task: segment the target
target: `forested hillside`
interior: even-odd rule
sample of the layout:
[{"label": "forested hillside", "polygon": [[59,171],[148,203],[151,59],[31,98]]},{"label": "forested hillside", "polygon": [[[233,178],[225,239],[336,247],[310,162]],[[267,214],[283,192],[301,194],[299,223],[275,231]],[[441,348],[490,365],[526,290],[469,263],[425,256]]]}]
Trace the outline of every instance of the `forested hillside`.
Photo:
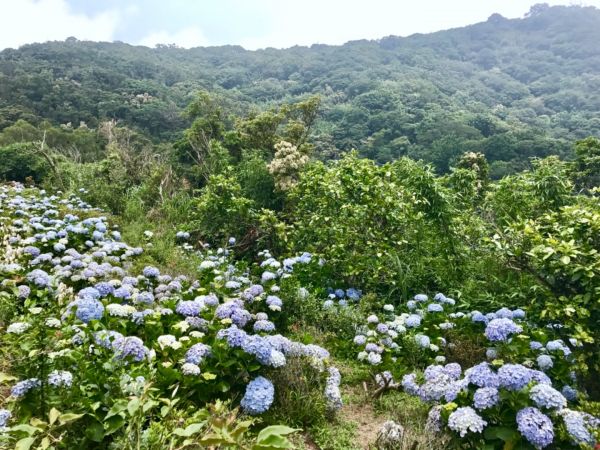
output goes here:
[{"label": "forested hillside", "polygon": [[[493,178],[527,167],[529,157],[556,154],[567,157],[574,141],[600,132],[600,10],[590,7],[551,7],[536,5],[524,19],[509,20],[494,14],[486,22],[462,28],[402,38],[390,36],[376,41],[354,41],[341,46],[322,45],[253,51],[234,46],[185,49],[168,46],[153,49],[121,43],[82,42],[75,40],[28,45],[0,52],[0,131],[22,119],[39,128],[44,119],[55,125],[69,124],[76,129],[82,121],[92,129],[105,119],[113,119],[150,137],[156,142],[174,141],[191,121],[181,113],[201,89],[221,98],[227,113],[241,115],[318,95],[322,98],[319,116],[311,130],[317,156],[327,160],[356,147],[360,153],[381,163],[406,156],[434,163],[438,171],[445,173],[463,151],[481,151],[488,157]],[[15,139],[0,137],[1,143],[13,143]]]}]

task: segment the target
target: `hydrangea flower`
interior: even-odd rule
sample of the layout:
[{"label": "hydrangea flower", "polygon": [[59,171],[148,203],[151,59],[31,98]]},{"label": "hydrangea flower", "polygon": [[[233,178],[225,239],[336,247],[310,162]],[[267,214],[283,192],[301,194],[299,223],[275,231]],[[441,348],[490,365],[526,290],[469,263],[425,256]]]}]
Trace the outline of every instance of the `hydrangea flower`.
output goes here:
[{"label": "hydrangea flower", "polygon": [[341,393],[339,386],[341,381],[341,375],[338,369],[334,367],[328,367],[328,376],[326,380],[326,385],[324,393],[327,403],[329,410],[335,410],[341,408],[343,404]]},{"label": "hydrangea flower", "polygon": [[55,387],[64,387],[68,388],[72,386],[73,376],[71,372],[65,371],[53,370],[48,376],[48,384]]},{"label": "hydrangea flower", "polygon": [[382,362],[382,358],[380,354],[378,353],[373,352],[369,352],[367,356],[367,362],[372,365],[377,365],[381,363]]},{"label": "hydrangea flower", "polygon": [[9,325],[6,331],[7,333],[12,334],[21,334],[31,327],[31,324],[30,324],[26,322],[14,322]]},{"label": "hydrangea flower", "polygon": [[[590,420],[586,421],[586,416],[581,412],[568,409],[562,409],[559,413],[563,420],[566,429],[573,441],[578,444],[585,444],[592,447],[596,444],[595,439],[588,428],[593,428],[588,425],[595,425],[593,424],[589,424]],[[599,423],[595,423],[596,427],[598,427]]]},{"label": "hydrangea flower", "polygon": [[519,364],[506,364],[498,369],[498,376],[501,386],[509,390],[519,390],[526,386],[532,379],[532,375],[531,370]]},{"label": "hydrangea flower", "polygon": [[539,408],[560,409],[567,407],[567,399],[558,391],[548,384],[536,384],[530,391],[530,397]]},{"label": "hydrangea flower", "polygon": [[140,362],[147,356],[148,350],[144,345],[143,341],[139,338],[135,336],[129,336],[119,341],[115,348],[115,354],[118,359],[125,359],[129,357],[136,362]]},{"label": "hydrangea flower", "polygon": [[526,407],[518,412],[516,417],[518,430],[524,438],[537,448],[543,448],[551,444],[554,439],[554,429],[551,419],[535,407]]},{"label": "hydrangea flower", "polygon": [[206,358],[211,356],[211,349],[208,345],[201,343],[197,343],[188,349],[185,356],[185,362],[192,363],[198,365]]},{"label": "hydrangea flower", "polygon": [[443,306],[437,303],[432,303],[428,305],[427,310],[427,311],[431,313],[442,312],[444,311]]},{"label": "hydrangea flower", "polygon": [[411,328],[416,328],[420,326],[421,324],[421,318],[420,316],[415,314],[411,314],[406,318],[404,324],[405,322],[406,327]]},{"label": "hydrangea flower", "polygon": [[261,414],[268,410],[273,402],[274,398],[274,388],[271,381],[261,376],[259,376],[253,380],[247,385],[244,397],[242,399],[240,404],[245,412],[251,415],[256,415]]},{"label": "hydrangea flower", "polygon": [[362,346],[363,344],[364,346],[367,340],[366,336],[362,335],[356,335],[353,340],[354,344]]},{"label": "hydrangea flower", "polygon": [[3,408],[1,409],[0,410],[0,432],[2,432],[4,428],[6,428],[7,425],[9,421],[12,416],[11,412],[8,410]]},{"label": "hydrangea flower", "polygon": [[570,386],[566,385],[562,388],[561,392],[568,401],[573,401],[577,400],[578,395],[577,390]]},{"label": "hydrangea flower", "polygon": [[412,373],[410,374],[404,375],[402,379],[401,384],[405,392],[406,392],[412,395],[418,395],[419,390],[419,386],[416,382],[416,374]]},{"label": "hydrangea flower", "polygon": [[487,424],[487,422],[480,416],[477,413],[472,407],[460,407],[451,413],[448,419],[448,427],[463,437],[469,432],[476,433],[481,433]]},{"label": "hydrangea flower", "polygon": [[89,297],[85,297],[76,299],[74,303],[75,307],[77,308],[75,314],[78,319],[85,323],[88,323],[93,320],[99,320],[103,317],[104,313],[104,308],[103,304],[99,301]]},{"label": "hydrangea flower", "polygon": [[198,365],[191,363],[184,363],[182,366],[182,373],[187,376],[196,376],[200,375],[201,371],[201,370]]},{"label": "hydrangea flower", "polygon": [[37,378],[31,378],[19,382],[14,385],[11,389],[11,394],[13,397],[20,398],[26,395],[30,391],[41,386],[40,380]]},{"label": "hydrangea flower", "polygon": [[442,405],[437,405],[432,407],[428,413],[428,417],[426,423],[425,429],[430,432],[437,433],[441,432],[443,425],[441,415]]},{"label": "hydrangea flower", "polygon": [[552,368],[553,366],[553,362],[552,358],[548,355],[542,355],[538,356],[537,361],[538,366],[541,370],[546,371]]},{"label": "hydrangea flower", "polygon": [[19,299],[23,299],[22,300],[26,299],[30,296],[31,290],[28,286],[24,285],[19,285],[17,288],[18,292],[17,294]]},{"label": "hydrangea flower", "polygon": [[499,387],[500,383],[500,380],[497,374],[492,370],[490,366],[487,362],[483,362],[466,370],[465,375],[469,382],[479,387]]},{"label": "hydrangea flower", "polygon": [[254,323],[253,328],[254,332],[271,332],[275,330],[275,326],[274,323],[268,320],[259,320]]},{"label": "hydrangea flower", "polygon": [[379,321],[378,317],[376,315],[372,314],[367,317],[367,323],[372,324],[377,324]]},{"label": "hydrangea flower", "polygon": [[521,326],[516,324],[513,320],[506,318],[498,318],[490,321],[487,325],[485,331],[485,335],[490,341],[495,342],[504,342],[508,340],[511,335],[516,333],[520,333],[524,330]]},{"label": "hydrangea flower", "polygon": [[148,278],[157,278],[160,274],[160,272],[158,268],[151,266],[146,266],[143,270],[143,275]]},{"label": "hydrangea flower", "polygon": [[178,302],[176,308],[176,312],[184,316],[199,316],[204,307],[203,303],[192,300],[182,300]]},{"label": "hydrangea flower", "polygon": [[543,344],[537,341],[531,341],[530,344],[530,349],[533,350],[538,350],[544,347]]},{"label": "hydrangea flower", "polygon": [[438,401],[445,397],[448,390],[452,383],[452,380],[446,374],[441,373],[432,377],[419,387],[418,395],[423,401],[428,402]]},{"label": "hydrangea flower", "polygon": [[484,387],[476,390],[473,397],[473,404],[476,409],[481,410],[487,409],[497,405],[500,399],[499,393],[498,389],[491,387]]}]

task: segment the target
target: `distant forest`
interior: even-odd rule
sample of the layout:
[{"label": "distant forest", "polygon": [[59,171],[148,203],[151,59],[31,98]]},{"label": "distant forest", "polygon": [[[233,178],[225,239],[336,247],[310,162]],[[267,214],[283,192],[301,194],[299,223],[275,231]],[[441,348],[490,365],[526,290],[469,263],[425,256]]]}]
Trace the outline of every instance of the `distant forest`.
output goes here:
[{"label": "distant forest", "polygon": [[0,146],[24,140],[24,130],[61,126],[76,133],[80,125],[92,129],[109,118],[147,136],[155,144],[175,142],[192,121],[183,113],[200,91],[208,92],[220,105],[226,116],[251,118],[262,112],[306,100],[317,94],[320,98],[319,114],[310,131],[317,158],[336,159],[351,149],[382,164],[404,156],[431,162],[440,173],[446,173],[464,151],[482,152],[488,160],[493,179],[528,167],[530,158],[555,154],[568,159],[574,140],[600,134],[600,10],[592,7],[550,7],[544,4],[534,6],[524,19],[509,20],[495,13],[484,23],[430,34],[355,41],[339,46],[320,45],[251,51],[235,46],[184,49],[167,45],[153,49],[121,43],[82,42],[70,37],[67,41],[28,45],[0,52]]}]

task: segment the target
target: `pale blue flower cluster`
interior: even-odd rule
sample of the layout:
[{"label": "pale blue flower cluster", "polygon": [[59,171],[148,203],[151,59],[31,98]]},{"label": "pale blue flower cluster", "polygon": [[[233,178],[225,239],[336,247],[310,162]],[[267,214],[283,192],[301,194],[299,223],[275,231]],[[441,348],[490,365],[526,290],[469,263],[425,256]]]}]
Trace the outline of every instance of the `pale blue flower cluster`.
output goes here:
[{"label": "pale blue flower cluster", "polygon": [[487,325],[485,331],[485,335],[490,341],[494,342],[503,341],[507,341],[512,335],[517,333],[521,333],[523,330],[522,326],[515,323],[512,319],[506,318],[498,318],[490,321]]},{"label": "pale blue flower cluster", "polygon": [[271,381],[261,376],[259,376],[253,380],[247,385],[245,393],[240,404],[245,412],[251,415],[257,415],[266,412],[272,404],[274,399],[274,388]]},{"label": "pale blue flower cluster", "polygon": [[448,419],[448,427],[463,437],[468,433],[482,433],[487,423],[472,407],[460,407],[451,413]]},{"label": "pale blue flower cluster", "polygon": [[538,409],[534,407],[526,407],[518,412],[516,417],[517,427],[522,436],[534,446],[537,448],[542,448],[546,447],[552,443],[554,439],[554,428],[551,420],[548,416],[544,414]]}]

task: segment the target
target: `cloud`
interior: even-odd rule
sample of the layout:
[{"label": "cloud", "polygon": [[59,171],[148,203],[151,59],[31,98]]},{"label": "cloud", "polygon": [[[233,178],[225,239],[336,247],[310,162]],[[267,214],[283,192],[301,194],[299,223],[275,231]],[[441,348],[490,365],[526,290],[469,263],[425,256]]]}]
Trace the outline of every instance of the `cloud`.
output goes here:
[{"label": "cloud", "polygon": [[486,20],[491,14],[496,12],[510,18],[522,17],[532,5],[543,1],[553,5],[575,3],[586,5],[600,6],[600,0],[587,0],[574,2],[569,0],[533,0],[509,2],[505,0],[420,0],[416,2],[397,0],[327,0],[304,0],[300,2],[287,2],[279,0],[255,0],[255,4],[261,6],[261,13],[269,16],[269,27],[253,30],[252,34],[245,36],[240,43],[244,48],[255,49],[268,47],[283,48],[295,45],[310,45],[314,43],[342,44],[350,40],[367,39],[376,39],[391,35],[407,36],[414,33],[427,33],[450,28],[464,26]]},{"label": "cloud", "polygon": [[71,11],[66,0],[17,0],[0,0],[0,49],[11,47],[16,48],[26,43],[41,42],[52,40],[63,40],[68,37],[73,36],[81,40],[112,41],[120,19],[119,13],[114,10],[106,11],[93,15],[78,14]]},{"label": "cloud", "polygon": [[151,33],[139,41],[138,44],[150,47],[153,47],[157,44],[175,44],[180,47],[189,48],[210,45],[209,41],[198,27],[188,27],[174,33],[171,33],[163,30],[161,31]]}]

